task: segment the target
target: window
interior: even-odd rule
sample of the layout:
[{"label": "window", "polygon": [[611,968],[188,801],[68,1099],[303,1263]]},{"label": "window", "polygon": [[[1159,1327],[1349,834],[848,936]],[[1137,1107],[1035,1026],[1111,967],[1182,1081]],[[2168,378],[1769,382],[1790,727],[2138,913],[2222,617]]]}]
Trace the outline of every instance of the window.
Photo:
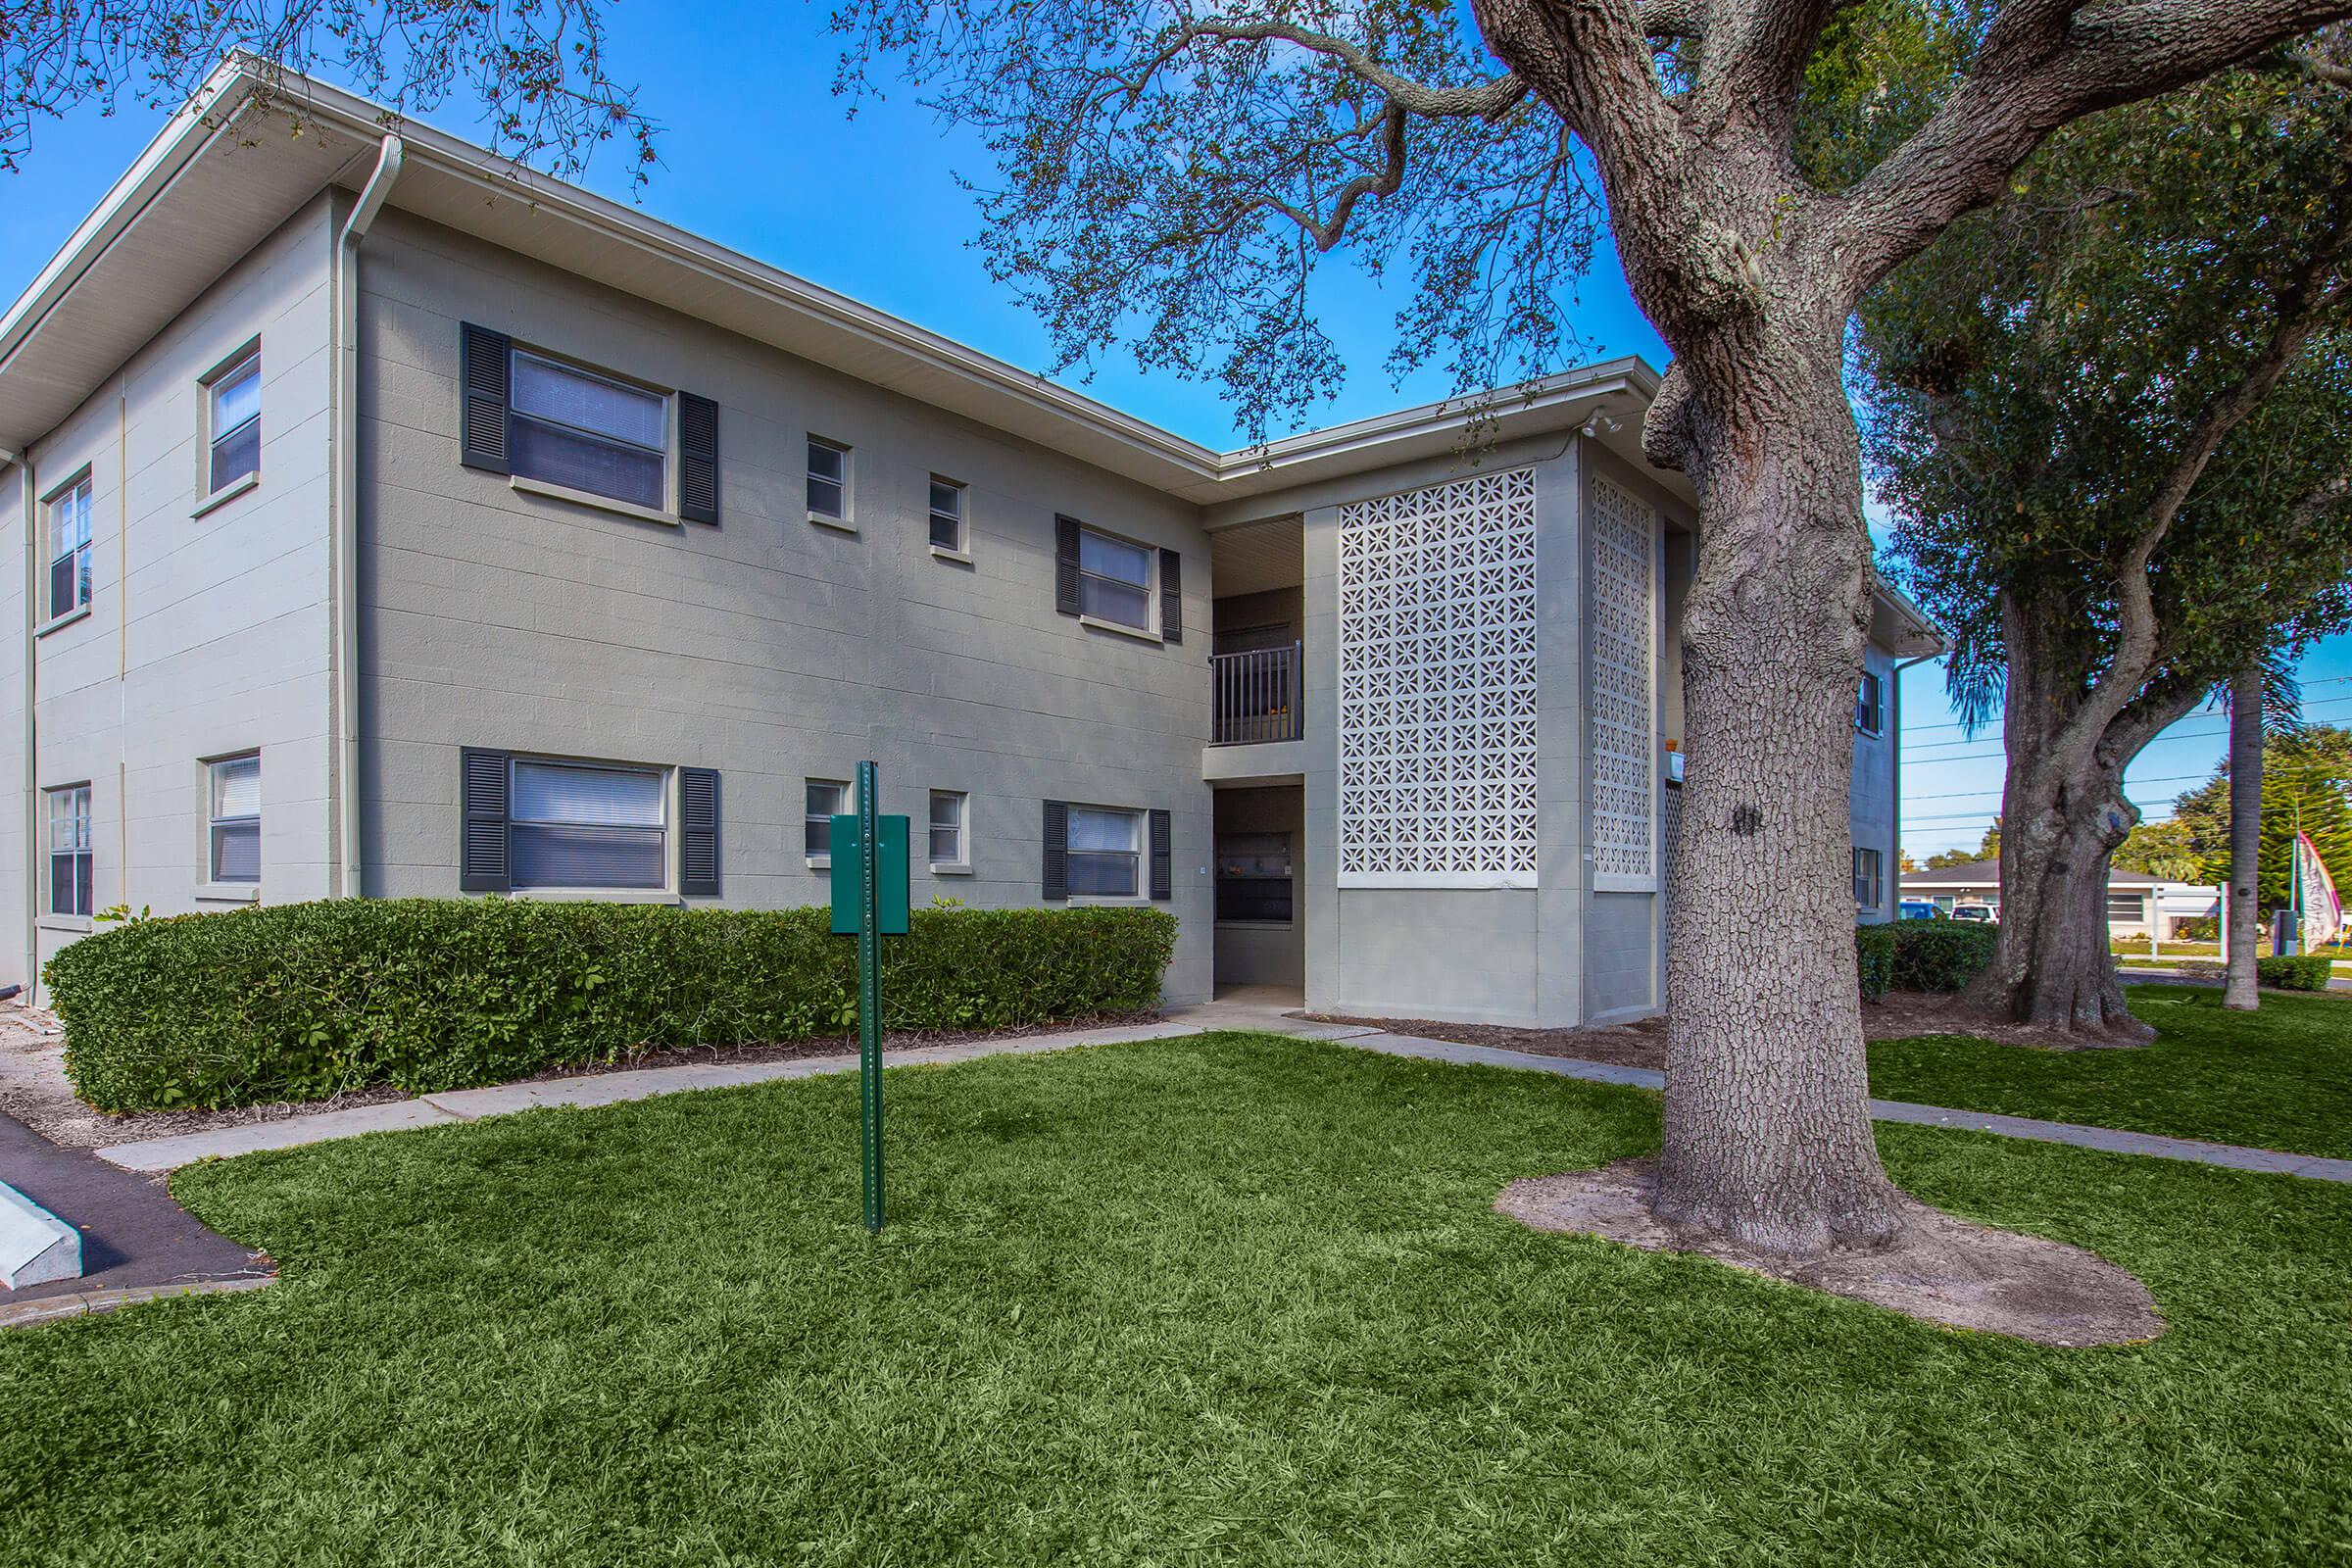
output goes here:
[{"label": "window", "polygon": [[209,804],[209,878],[213,883],[255,884],[261,880],[261,760],[257,754],[212,761],[208,766]]},{"label": "window", "polygon": [[969,864],[965,842],[965,827],[968,797],[960,792],[934,790],[929,794],[929,863],[935,866],[958,866]]},{"label": "window", "polygon": [[929,485],[929,544],[938,549],[959,552],[963,551],[964,508],[965,489],[963,485],[934,477]]},{"label": "window", "polygon": [[91,599],[91,481],[86,475],[49,501],[51,538],[48,614],[52,620],[88,605]]},{"label": "window", "polygon": [[1148,549],[1087,529],[1081,529],[1079,556],[1079,612],[1146,631],[1151,628],[1150,601],[1152,578],[1152,553]]},{"label": "window", "polygon": [[807,504],[811,516],[845,522],[849,515],[848,476],[848,449],[811,436],[808,443]]},{"label": "window", "polygon": [[1872,736],[1883,733],[1884,715],[1883,678],[1875,673],[1866,673],[1862,676],[1856,702],[1855,720],[1856,728]]},{"label": "window", "polygon": [[508,836],[512,887],[570,890],[609,889],[660,890],[664,886],[666,779],[662,770],[581,762],[516,759],[512,760],[511,801]]},{"label": "window", "polygon": [[2144,921],[2146,914],[2142,894],[2135,891],[2111,891],[2106,896],[2108,919],[2138,923]]},{"label": "window", "polygon": [[1068,892],[1076,896],[1136,897],[1141,892],[1140,865],[1141,815],[1137,812],[1073,806],[1068,809]]},{"label": "window", "polygon": [[846,814],[852,810],[852,790],[848,783],[833,780],[808,779],[805,783],[805,855],[811,858],[829,858],[831,851],[831,818],[837,814]]},{"label": "window", "polygon": [[515,348],[512,355],[510,441],[513,473],[656,510],[665,506],[668,400],[662,396]]},{"label": "window", "polygon": [[1223,834],[1218,837],[1215,893],[1215,918],[1220,921],[1291,923],[1295,915],[1291,835],[1287,833]]},{"label": "window", "polygon": [[91,791],[87,783],[47,790],[50,842],[50,911],[57,914],[87,916],[92,913]]},{"label": "window", "polygon": [[243,478],[258,473],[261,436],[261,361],[258,347],[213,377],[207,385],[209,452],[206,486],[208,493],[217,494]]},{"label": "window", "polygon": [[1858,907],[1877,908],[1882,901],[1882,856],[1879,850],[1856,848],[1852,851],[1852,869],[1854,900]]}]

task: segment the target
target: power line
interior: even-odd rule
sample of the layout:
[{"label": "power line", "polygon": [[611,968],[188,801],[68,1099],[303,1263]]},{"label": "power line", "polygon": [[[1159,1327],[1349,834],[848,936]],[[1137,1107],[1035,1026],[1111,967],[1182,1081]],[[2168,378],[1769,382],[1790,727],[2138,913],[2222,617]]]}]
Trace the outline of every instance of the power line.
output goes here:
[{"label": "power line", "polygon": [[[2166,730],[2148,744],[2152,745],[2167,741],[2223,737],[2228,734],[2228,726],[2216,729],[2191,731]],[[2006,756],[2006,746],[1996,745],[1974,753],[1923,758],[1924,761],[1935,762],[1970,760]],[[1950,747],[1967,747],[1981,744],[1971,740],[1928,743],[1924,748],[1904,748],[1902,754],[1906,760],[1921,753]],[[2301,705],[2306,709],[2334,707],[2352,703],[2352,695]]]},{"label": "power line", "polygon": [[[1905,733],[1925,733],[1952,729],[1968,729],[1968,725],[1954,722],[1935,725],[1904,726]],[[2352,675],[2327,677],[2299,683],[2304,690],[2352,680]],[[1976,727],[1981,731],[1993,726],[2001,715],[1996,711],[1987,715],[1984,723]]]},{"label": "power line", "polygon": [[[1907,797],[1908,801],[1930,801],[1997,797],[2004,793],[2000,786],[1984,790],[1958,792]],[[2211,775],[2207,773],[2199,773],[2136,780],[2131,781],[2138,786],[2208,779]]]}]

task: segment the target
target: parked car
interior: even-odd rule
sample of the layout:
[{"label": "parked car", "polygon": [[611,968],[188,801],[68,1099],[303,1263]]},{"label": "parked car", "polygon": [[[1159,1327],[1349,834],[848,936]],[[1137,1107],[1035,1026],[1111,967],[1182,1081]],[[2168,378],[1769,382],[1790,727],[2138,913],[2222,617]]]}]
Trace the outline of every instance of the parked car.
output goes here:
[{"label": "parked car", "polygon": [[1898,919],[1907,920],[1943,918],[1942,912],[1932,900],[1903,900],[1898,906]]},{"label": "parked car", "polygon": [[1994,920],[1995,912],[1989,906],[1979,904],[1963,904],[1955,906],[1951,912],[1951,918],[1958,920],[1987,922]]}]

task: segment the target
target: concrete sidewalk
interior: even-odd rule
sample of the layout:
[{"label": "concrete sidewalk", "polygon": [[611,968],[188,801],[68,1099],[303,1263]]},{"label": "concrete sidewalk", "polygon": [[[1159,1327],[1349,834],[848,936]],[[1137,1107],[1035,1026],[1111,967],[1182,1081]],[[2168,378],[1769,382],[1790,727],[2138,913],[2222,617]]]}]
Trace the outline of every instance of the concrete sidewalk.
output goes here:
[{"label": "concrete sidewalk", "polygon": [[[594,1106],[686,1091],[804,1078],[858,1069],[854,1053],[774,1062],[694,1065],[619,1071],[444,1093],[402,1102],[114,1146],[96,1151],[99,1157],[127,1171],[162,1172],[200,1159],[297,1146],[368,1133],[466,1121],[543,1106]],[[1530,1071],[1655,1091],[1663,1087],[1663,1074],[1647,1069],[1387,1033],[1370,1027],[1302,1022],[1254,998],[1185,1008],[1159,1023],[886,1052],[888,1066],[942,1064],[994,1055],[1039,1054],[1088,1046],[1189,1037],[1216,1030],[1251,1030],[1330,1041],[1388,1054]],[[1884,1121],[1985,1132],[2013,1138],[2352,1184],[2352,1161],[1874,1099],[1871,1114]]]}]

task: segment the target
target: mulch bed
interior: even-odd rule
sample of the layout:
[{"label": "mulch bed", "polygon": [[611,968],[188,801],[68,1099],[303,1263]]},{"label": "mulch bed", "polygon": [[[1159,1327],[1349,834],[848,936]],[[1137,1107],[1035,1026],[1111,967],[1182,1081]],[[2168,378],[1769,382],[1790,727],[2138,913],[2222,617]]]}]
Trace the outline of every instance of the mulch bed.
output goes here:
[{"label": "mulch bed", "polygon": [[[236,1107],[108,1114],[75,1100],[62,1070],[62,1042],[51,1015],[19,1007],[0,1012],[0,1110],[60,1147],[92,1149],[404,1101],[415,1097],[391,1085],[374,1085],[325,1099]],[[704,1046],[630,1053],[609,1063],[564,1063],[510,1082],[540,1082],[641,1069],[692,1064],[779,1062],[856,1053],[856,1033],[784,1043]],[[890,1031],[884,1036],[884,1054],[986,1040],[1013,1040],[1068,1031],[1155,1023],[1163,1016],[1155,1011],[1100,1014],[1041,1024],[995,1029]]]}]

